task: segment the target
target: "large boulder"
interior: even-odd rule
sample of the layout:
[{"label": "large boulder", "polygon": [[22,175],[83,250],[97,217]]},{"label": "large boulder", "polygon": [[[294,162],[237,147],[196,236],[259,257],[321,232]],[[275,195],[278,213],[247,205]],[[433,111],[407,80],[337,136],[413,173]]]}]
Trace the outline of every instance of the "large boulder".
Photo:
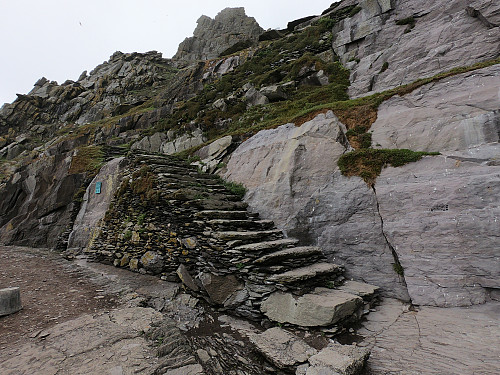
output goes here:
[{"label": "large boulder", "polygon": [[317,288],[313,293],[309,293],[298,297],[288,293],[277,292],[273,294],[262,303],[261,309],[267,317],[274,321],[281,323],[288,323],[304,327],[329,326],[334,324],[353,315],[362,304],[362,299],[352,294],[341,291],[322,288]]}]

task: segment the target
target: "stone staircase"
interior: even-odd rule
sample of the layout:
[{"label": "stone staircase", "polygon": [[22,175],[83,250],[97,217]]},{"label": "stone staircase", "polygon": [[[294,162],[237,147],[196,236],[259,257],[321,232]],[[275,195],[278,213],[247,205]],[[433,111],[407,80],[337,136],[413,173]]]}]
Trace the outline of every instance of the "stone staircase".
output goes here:
[{"label": "stone staircase", "polygon": [[[329,326],[333,324],[343,324],[360,318],[371,307],[376,288],[360,284],[348,291],[335,289],[344,285],[343,267],[327,262],[320,248],[313,246],[300,246],[297,239],[285,237],[272,221],[260,219],[258,214],[249,212],[241,197],[231,192],[219,177],[199,172],[196,168],[176,158],[135,152],[129,155],[130,163],[129,172],[115,197],[100,236],[90,249],[90,253],[100,260],[141,272],[155,274],[165,279],[174,281],[180,279],[190,291],[218,308],[254,320],[262,320],[264,316],[279,322],[300,325]],[[285,314],[280,307],[288,304],[303,307],[310,307],[310,311],[326,309],[336,312],[336,316],[321,320],[315,319],[309,321]],[[372,292],[360,295],[366,289]],[[287,307],[289,313],[295,309]],[[331,302],[325,304],[325,298]]]}]

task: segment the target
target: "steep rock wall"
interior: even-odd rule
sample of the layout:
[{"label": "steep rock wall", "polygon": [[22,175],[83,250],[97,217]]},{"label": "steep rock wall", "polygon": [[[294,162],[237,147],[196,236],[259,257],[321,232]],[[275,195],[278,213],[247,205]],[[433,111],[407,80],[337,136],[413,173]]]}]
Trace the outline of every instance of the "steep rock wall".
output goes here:
[{"label": "steep rock wall", "polygon": [[353,97],[361,96],[372,91],[377,92],[412,82],[420,78],[431,76],[455,67],[470,65],[474,63],[498,57],[500,52],[499,27],[487,27],[480,18],[470,16],[465,9],[469,6],[479,11],[491,24],[500,25],[500,6],[497,2],[486,0],[467,1],[463,0],[445,1],[423,0],[408,1],[398,0],[359,0],[361,11],[352,17],[346,19],[335,25],[333,31],[335,36],[332,45],[343,64],[351,70],[351,86],[348,93]]},{"label": "steep rock wall", "polygon": [[[498,261],[494,254],[498,237],[498,206],[492,202],[499,202],[498,179],[499,148],[497,115],[500,104],[498,89],[498,65],[472,72],[462,74],[423,86],[414,92],[402,97],[396,96],[380,106],[378,119],[373,126],[373,143],[378,147],[408,147],[417,151],[422,149],[439,151],[448,157],[427,157],[422,161],[399,168],[385,169],[372,190],[358,177],[345,178],[337,169],[336,161],[350,146],[334,147],[336,135],[326,147],[299,147],[296,139],[279,134],[285,129],[291,129],[302,137],[322,138],[311,129],[311,122],[298,128],[288,125],[277,130],[263,131],[246,141],[232,154],[225,177],[248,185],[247,200],[252,207],[266,214],[289,233],[322,247],[330,259],[346,265],[349,276],[381,286],[387,294],[412,300],[416,304],[443,306],[461,306],[486,302],[490,290],[499,288]],[[330,119],[325,126],[331,131],[341,125]],[[396,274],[394,264],[399,262],[403,266],[404,276]],[[296,158],[287,157],[289,148],[295,151]],[[312,123],[325,121],[321,114]]]}]

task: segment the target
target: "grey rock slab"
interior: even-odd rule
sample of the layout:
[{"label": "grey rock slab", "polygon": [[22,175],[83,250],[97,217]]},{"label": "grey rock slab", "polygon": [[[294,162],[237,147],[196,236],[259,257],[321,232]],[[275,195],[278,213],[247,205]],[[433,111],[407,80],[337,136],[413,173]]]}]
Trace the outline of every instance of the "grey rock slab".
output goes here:
[{"label": "grey rock slab", "polygon": [[267,241],[238,246],[233,249],[235,250],[245,252],[250,251],[248,252],[268,251],[275,250],[295,245],[298,243],[298,239],[292,239],[288,238],[284,239],[272,241]]},{"label": "grey rock slab", "polygon": [[317,354],[308,359],[310,364],[305,375],[339,374],[342,375],[355,375],[360,373],[364,366],[370,354],[369,350],[352,345],[343,345],[336,343],[331,343]]},{"label": "grey rock slab", "polygon": [[202,366],[198,364],[193,364],[191,365],[183,366],[172,370],[168,370],[163,374],[168,375],[201,375],[205,374],[205,373]]},{"label": "grey rock slab", "polygon": [[268,360],[279,368],[285,368],[305,362],[313,355],[317,353],[317,350],[311,347],[299,338],[283,329],[276,327],[267,330],[260,334],[250,335],[250,340],[256,347],[258,351],[264,355]]},{"label": "grey rock slab", "polygon": [[[121,174],[125,165],[124,157],[120,157],[112,160],[104,165],[89,185],[86,190],[81,207],[74,224],[68,240],[68,248],[73,248],[84,249],[91,245],[92,241],[97,234],[99,221],[103,218],[115,193],[121,182]],[[96,195],[96,183],[101,183],[100,193]]]},{"label": "grey rock slab", "polygon": [[179,277],[184,285],[185,285],[190,289],[196,292],[200,289],[199,288],[198,286],[195,282],[193,278],[189,273],[185,265],[181,264],[178,268],[176,272]]},{"label": "grey rock slab", "polygon": [[336,161],[347,149],[336,140],[342,139],[345,128],[330,111],[327,115],[322,114],[297,128],[294,124],[287,124],[274,129],[262,131],[245,141],[232,153],[227,165],[227,171],[223,177],[231,181],[242,183],[248,190],[246,198],[252,211],[259,212],[262,217],[274,220],[278,227],[288,229],[294,225],[294,217],[309,199],[313,191],[330,179],[332,171],[337,169]]},{"label": "grey rock slab", "polygon": [[252,106],[268,104],[269,103],[269,99],[264,95],[252,87],[245,93],[244,97],[246,101],[248,106]]},{"label": "grey rock slab", "polygon": [[500,313],[500,303],[494,302],[463,308],[450,308],[422,307],[413,312],[398,301],[387,299],[376,307],[376,311],[371,312],[362,323],[362,327],[357,330],[357,334],[364,337],[363,341],[357,344],[372,350],[367,365],[372,375],[381,375],[389,373],[400,374],[476,374],[494,375],[499,373],[500,339],[498,332],[498,317]]},{"label": "grey rock slab", "polygon": [[22,309],[21,299],[20,294],[20,287],[10,287],[8,288],[0,289],[0,316],[10,315]]},{"label": "grey rock slab", "polygon": [[240,240],[257,240],[266,238],[270,236],[277,236],[282,235],[282,230],[268,230],[266,231],[234,231],[218,232],[214,232],[212,236],[218,239],[227,241]]},{"label": "grey rock slab", "polygon": [[286,284],[296,283],[296,282],[309,280],[321,276],[325,276],[337,274],[342,272],[343,268],[335,264],[329,263],[317,263],[312,265],[295,269],[281,274],[277,274],[270,277],[267,279],[270,281]]},{"label": "grey rock slab", "polygon": [[278,251],[264,256],[259,258],[254,261],[256,263],[265,263],[278,262],[282,260],[298,258],[305,258],[311,256],[318,255],[322,254],[320,247],[308,246],[304,246],[302,247],[295,247]]},{"label": "grey rock slab", "polygon": [[500,166],[481,162],[463,161],[444,156],[424,157],[421,161],[398,168],[385,168],[376,183],[376,192],[384,225],[383,230],[399,257],[410,296],[415,304],[447,307],[480,304],[488,300],[488,290],[500,288],[500,265],[498,255],[500,212]]},{"label": "grey rock slab", "polygon": [[268,86],[264,87],[259,90],[261,94],[268,98],[270,102],[284,100],[288,99],[286,94],[283,90],[281,86],[275,85],[270,85],[272,86]]},{"label": "grey rock slab", "polygon": [[237,294],[237,292],[243,289],[243,286],[237,279],[234,275],[220,276],[208,273],[202,273],[199,277],[203,286],[203,287],[208,294],[212,302],[216,304],[223,304],[229,299],[233,296]]},{"label": "grey rock slab", "polygon": [[269,296],[261,305],[261,311],[270,319],[282,323],[288,323],[300,326],[308,327],[329,326],[353,315],[362,304],[362,300],[360,297],[341,291],[322,288],[317,288],[313,293],[309,293],[299,297],[293,295],[289,293],[276,292]]},{"label": "grey rock slab", "polygon": [[337,289],[347,293],[353,294],[359,296],[363,298],[370,298],[376,293],[377,293],[380,288],[376,286],[369,284],[356,281],[348,280],[343,285],[338,287]]},{"label": "grey rock slab", "polygon": [[401,97],[396,96],[382,103],[378,110],[377,119],[371,127],[373,144],[381,148],[406,148],[418,151],[438,151],[436,152],[462,150],[481,145],[500,141],[500,64],[485,68],[454,76],[423,86],[412,92]]}]

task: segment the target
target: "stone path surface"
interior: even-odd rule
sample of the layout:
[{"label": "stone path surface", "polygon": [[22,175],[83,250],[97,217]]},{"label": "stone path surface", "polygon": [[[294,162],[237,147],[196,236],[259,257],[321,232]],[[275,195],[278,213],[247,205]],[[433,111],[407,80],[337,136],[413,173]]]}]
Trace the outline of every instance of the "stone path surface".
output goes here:
[{"label": "stone path surface", "polygon": [[[180,291],[179,285],[98,263],[87,263],[84,259],[68,262],[45,250],[0,246],[0,259],[5,266],[0,270],[0,286],[21,286],[24,309],[12,315],[0,318],[0,374],[5,375],[55,375],[74,374],[103,375],[152,374],[160,368],[159,374],[255,374],[276,373],[276,369],[257,355],[249,345],[248,337],[263,330],[258,327],[238,318],[214,315],[206,310],[202,320],[201,310],[196,307],[196,300]],[[372,350],[365,375],[404,375],[431,374],[491,375],[500,373],[500,331],[498,327],[500,302],[492,302],[467,308],[423,308],[413,311],[397,300],[385,299],[369,314],[356,332],[358,345]],[[324,336],[321,342],[315,342],[315,336],[304,331],[303,339],[319,351],[329,342]]]},{"label": "stone path surface", "polygon": [[407,307],[396,300],[386,299],[376,309],[377,311],[369,314],[361,329],[356,332],[366,338],[359,344],[371,348],[371,354],[368,364],[367,375],[411,375],[430,374],[451,375],[455,374],[468,375],[495,375],[500,373],[500,330],[499,326],[500,302],[492,302],[465,308],[445,308],[425,307],[409,312]]},{"label": "stone path surface", "polygon": [[[172,299],[180,291],[176,284],[165,282],[153,277],[137,274],[101,264],[87,263],[83,260],[69,262],[46,250],[0,246],[0,258],[5,266],[0,273],[0,285],[16,285],[21,287],[21,297],[24,309],[15,314],[0,318],[0,371],[1,375],[104,374],[108,375],[152,374],[161,362],[157,357],[154,345],[143,335],[153,325],[162,322],[166,316],[178,326],[194,324],[196,320],[192,309]],[[164,315],[150,307],[141,307],[148,304],[170,311]],[[201,367],[194,362],[189,367],[200,370],[192,374],[201,374]],[[157,373],[170,373],[166,370]],[[184,301],[189,304],[189,297]]]}]

